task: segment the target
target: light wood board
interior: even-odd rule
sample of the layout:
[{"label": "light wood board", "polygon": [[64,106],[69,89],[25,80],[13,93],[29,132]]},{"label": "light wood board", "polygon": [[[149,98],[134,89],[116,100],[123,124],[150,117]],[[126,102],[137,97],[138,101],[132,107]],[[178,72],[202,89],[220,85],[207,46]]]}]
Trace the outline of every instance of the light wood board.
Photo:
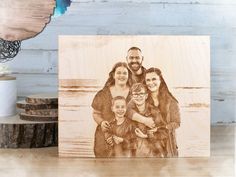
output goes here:
[{"label": "light wood board", "polygon": [[143,52],[144,58],[143,66],[147,68],[153,66],[161,69],[166,82],[170,90],[179,102],[181,117],[181,125],[177,132],[177,141],[179,148],[179,156],[182,157],[205,157],[210,155],[210,42],[208,36],[60,36],[59,39],[59,156],[94,157],[93,150],[94,133],[96,125],[92,117],[92,110],[90,106],[96,92],[102,88],[114,63],[121,61],[125,62],[126,52],[131,46],[137,46],[141,48]]}]

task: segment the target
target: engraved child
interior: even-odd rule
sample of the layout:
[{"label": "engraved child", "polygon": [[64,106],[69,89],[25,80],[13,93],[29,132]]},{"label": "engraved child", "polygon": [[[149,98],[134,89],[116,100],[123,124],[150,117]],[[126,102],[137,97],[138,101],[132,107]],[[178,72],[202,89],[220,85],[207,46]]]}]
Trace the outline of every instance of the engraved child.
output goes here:
[{"label": "engraved child", "polygon": [[154,157],[152,156],[160,157],[164,157],[166,156],[166,152],[164,151],[165,141],[166,137],[167,139],[167,130],[163,127],[164,123],[162,119],[162,117],[159,111],[147,102],[148,95],[146,86],[140,83],[138,83],[133,85],[131,89],[132,99],[128,106],[128,112],[131,117],[134,112],[136,112],[142,115],[147,119],[151,119],[155,122],[155,127],[153,128],[152,129],[146,126],[142,123],[137,122],[137,127],[135,130],[136,135],[138,136],[137,139],[137,145],[136,156],[139,157]]},{"label": "engraved child", "polygon": [[105,137],[106,141],[110,146],[110,150],[108,158],[109,157],[131,157],[135,144],[136,137],[134,132],[134,128],[132,120],[126,118],[125,116],[127,108],[127,104],[125,98],[121,96],[118,96],[112,99],[112,106],[111,108],[115,116],[115,119],[109,123],[111,125],[110,126],[109,130],[105,132]]}]

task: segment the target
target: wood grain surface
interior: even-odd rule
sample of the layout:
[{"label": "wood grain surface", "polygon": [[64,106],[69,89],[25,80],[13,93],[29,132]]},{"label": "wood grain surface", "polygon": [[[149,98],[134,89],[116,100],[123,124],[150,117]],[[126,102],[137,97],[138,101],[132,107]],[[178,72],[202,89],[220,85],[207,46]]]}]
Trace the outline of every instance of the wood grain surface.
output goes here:
[{"label": "wood grain surface", "polygon": [[42,94],[38,94],[30,95],[25,98],[25,100],[27,103],[38,104],[58,104],[58,97],[56,93],[46,93]]},{"label": "wood grain surface", "polygon": [[57,135],[58,137],[58,125],[57,121],[33,121],[35,122],[21,120],[18,115],[10,117],[0,118],[0,148],[39,148],[44,147],[57,146],[58,140]]},{"label": "wood grain surface", "polygon": [[[167,84],[172,94],[176,97],[179,102],[181,118],[181,124],[177,131],[177,142],[179,149],[179,157],[205,157],[210,155],[210,51],[209,38],[205,36],[62,36],[59,40],[59,131],[59,155],[64,157],[94,157],[93,151],[94,135],[96,124],[92,117],[92,111],[91,104],[95,95],[103,86],[113,65],[119,61],[125,62],[124,53],[132,46],[137,46],[141,48],[145,57],[142,65],[148,68],[152,66],[160,68]],[[96,63],[99,59],[99,65]]]},{"label": "wood grain surface", "polygon": [[26,101],[22,100],[23,101],[18,101],[16,104],[16,106],[20,109],[34,110],[43,109],[54,109],[58,108],[58,104],[42,104],[44,103],[39,104],[27,103]]},{"label": "wood grain surface", "polygon": [[25,112],[26,114],[31,115],[45,116],[58,117],[58,109],[44,109],[32,110],[26,109]]},{"label": "wood grain surface", "polygon": [[22,112],[19,114],[20,118],[20,119],[30,121],[44,121],[42,122],[49,121],[56,121],[58,120],[58,116],[56,115],[36,115],[28,114],[24,112]]},{"label": "wood grain surface", "polygon": [[0,38],[9,41],[23,40],[26,39],[33,37],[41,32],[44,28],[50,21],[51,16],[53,13],[55,5],[55,0],[45,0],[41,1],[35,0],[25,0],[17,1],[17,2],[13,0],[2,0],[0,6],[1,15],[0,20]]}]

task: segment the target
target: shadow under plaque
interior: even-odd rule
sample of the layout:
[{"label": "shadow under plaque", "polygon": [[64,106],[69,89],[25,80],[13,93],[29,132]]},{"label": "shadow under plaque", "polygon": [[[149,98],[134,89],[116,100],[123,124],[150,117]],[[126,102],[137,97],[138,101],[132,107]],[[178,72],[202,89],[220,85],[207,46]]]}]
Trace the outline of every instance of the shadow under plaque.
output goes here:
[{"label": "shadow under plaque", "polygon": [[[210,41],[209,36],[101,36],[59,36],[59,156],[66,157],[206,157],[210,155]],[[134,117],[138,115],[142,116],[142,121]],[[152,125],[147,126],[147,118]],[[116,63],[115,72],[111,72]],[[132,73],[129,74],[126,64]],[[141,65],[147,70],[140,69]],[[142,84],[135,84],[135,82],[142,82]],[[110,71],[110,80],[108,80]]]}]

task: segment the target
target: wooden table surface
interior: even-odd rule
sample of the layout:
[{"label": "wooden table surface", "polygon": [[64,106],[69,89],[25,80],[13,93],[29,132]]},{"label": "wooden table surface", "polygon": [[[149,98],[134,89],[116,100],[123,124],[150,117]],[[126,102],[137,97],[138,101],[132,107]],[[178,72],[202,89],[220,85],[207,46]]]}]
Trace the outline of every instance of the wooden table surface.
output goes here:
[{"label": "wooden table surface", "polygon": [[92,177],[103,176],[101,177],[125,176],[129,177],[134,176],[138,176],[142,177],[146,176],[179,177],[197,177],[201,176],[216,177],[235,177],[235,141],[236,125],[218,125],[216,126],[212,126],[211,133],[211,158],[194,158],[162,159],[102,159],[58,158],[57,148],[25,149],[0,149],[0,177],[10,176],[25,177],[45,176],[43,177],[52,176],[84,176]]}]

